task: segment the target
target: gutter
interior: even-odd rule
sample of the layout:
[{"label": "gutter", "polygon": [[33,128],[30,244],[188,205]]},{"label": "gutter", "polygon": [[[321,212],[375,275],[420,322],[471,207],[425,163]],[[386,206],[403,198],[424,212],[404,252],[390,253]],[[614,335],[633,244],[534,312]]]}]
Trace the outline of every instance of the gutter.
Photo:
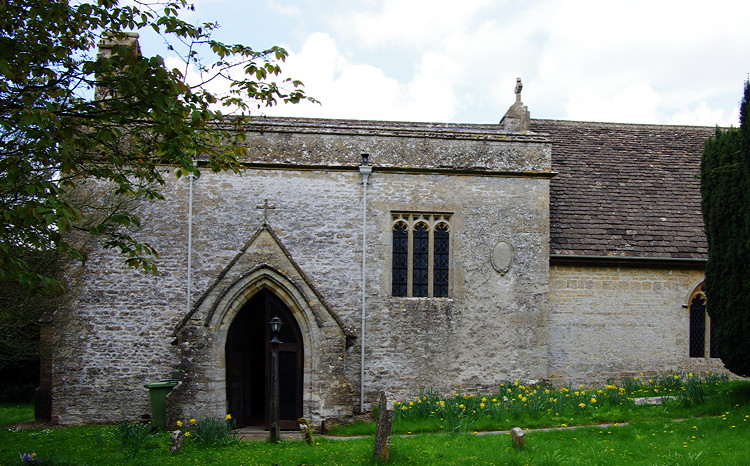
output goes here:
[{"label": "gutter", "polygon": [[359,168],[360,173],[362,177],[361,182],[363,186],[362,211],[362,272],[361,295],[361,323],[360,356],[360,412],[364,412],[365,382],[365,374],[366,310],[366,287],[367,283],[366,252],[367,239],[366,235],[367,219],[367,189],[369,181],[369,177],[372,172],[372,167],[368,161],[369,154],[362,154],[362,162]]},{"label": "gutter", "polygon": [[620,256],[575,255],[559,254],[550,254],[550,265],[604,265],[626,267],[679,267],[691,269],[704,269],[708,260],[704,258],[685,258],[663,257],[642,257]]}]

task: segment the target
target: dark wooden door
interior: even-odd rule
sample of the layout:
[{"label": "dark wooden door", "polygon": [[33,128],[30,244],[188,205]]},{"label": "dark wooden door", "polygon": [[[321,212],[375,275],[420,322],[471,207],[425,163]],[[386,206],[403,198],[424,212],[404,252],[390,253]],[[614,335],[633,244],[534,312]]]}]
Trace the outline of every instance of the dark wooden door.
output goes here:
[{"label": "dark wooden door", "polygon": [[245,426],[259,426],[270,427],[270,346],[271,333],[267,322],[277,314],[282,320],[283,324],[279,337],[282,342],[279,346],[280,412],[281,429],[298,429],[297,419],[302,416],[303,348],[300,330],[291,312],[273,293],[267,290],[261,290],[240,311],[230,327],[226,345],[227,391],[229,412],[236,421],[238,427]]}]

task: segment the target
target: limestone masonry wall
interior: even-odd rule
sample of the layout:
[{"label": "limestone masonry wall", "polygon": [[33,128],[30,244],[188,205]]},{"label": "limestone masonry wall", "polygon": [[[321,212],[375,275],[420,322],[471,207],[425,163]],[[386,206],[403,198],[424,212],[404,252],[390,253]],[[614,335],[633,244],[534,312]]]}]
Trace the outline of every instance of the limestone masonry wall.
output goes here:
[{"label": "limestone masonry wall", "polygon": [[717,372],[724,367],[718,359],[688,357],[689,313],[686,307],[691,293],[704,278],[701,270],[669,270],[650,268],[553,265],[550,270],[550,319],[549,358],[551,379],[575,383],[604,382],[608,377],[617,379],[645,372],[686,371],[709,370]]},{"label": "limestone masonry wall", "polygon": [[[365,400],[368,407],[379,390],[389,390],[397,397],[413,396],[421,390],[486,390],[507,379],[541,379],[547,376],[550,145],[543,136],[447,126],[411,129],[396,123],[385,129],[317,124],[293,132],[279,125],[259,124],[248,129],[248,169],[239,174],[202,172],[193,189],[193,290],[189,312],[186,306],[186,260],[188,181],[169,176],[163,190],[166,200],[140,206],[145,224],[136,236],[159,251],[156,277],[128,269],[114,252],[94,248],[86,265],[70,271],[72,291],[68,305],[56,314],[52,363],[52,418],[61,423],[119,421],[148,413],[148,395],[142,384],[165,379],[174,366],[182,366],[181,383],[169,398],[171,416],[223,415],[227,409],[224,344],[231,319],[257,287],[267,287],[284,299],[304,332],[303,414],[313,422],[350,415],[358,408],[361,332],[362,184],[358,168],[360,152],[369,152],[374,169],[368,187],[366,257],[367,336],[365,342]],[[391,296],[391,221],[393,212],[450,212],[450,290],[448,298],[400,298]],[[499,240],[510,244],[514,252],[513,267],[503,276],[491,266],[492,249]],[[264,229],[264,211],[256,207],[266,199],[273,206]]]}]

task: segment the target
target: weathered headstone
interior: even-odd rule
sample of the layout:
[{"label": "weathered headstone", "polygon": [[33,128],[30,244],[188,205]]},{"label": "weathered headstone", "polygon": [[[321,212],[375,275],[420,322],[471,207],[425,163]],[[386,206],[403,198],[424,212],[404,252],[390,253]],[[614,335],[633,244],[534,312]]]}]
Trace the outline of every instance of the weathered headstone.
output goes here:
[{"label": "weathered headstone", "polygon": [[183,434],[180,430],[176,430],[171,432],[170,439],[170,453],[174,453],[180,450],[183,446],[184,442],[184,438]]},{"label": "weathered headstone", "polygon": [[525,447],[525,439],[523,430],[519,427],[516,427],[511,430],[511,434],[512,444],[513,448],[517,450],[523,450]]},{"label": "weathered headstone", "polygon": [[312,428],[309,422],[306,418],[302,417],[298,419],[298,421],[302,438],[306,444],[311,445],[314,443],[313,432]]},{"label": "weathered headstone", "polygon": [[389,394],[382,390],[379,397],[378,416],[376,426],[376,430],[374,442],[374,455],[377,460],[381,462],[386,462],[389,456],[390,442],[390,437],[392,432],[393,414],[393,409]]}]

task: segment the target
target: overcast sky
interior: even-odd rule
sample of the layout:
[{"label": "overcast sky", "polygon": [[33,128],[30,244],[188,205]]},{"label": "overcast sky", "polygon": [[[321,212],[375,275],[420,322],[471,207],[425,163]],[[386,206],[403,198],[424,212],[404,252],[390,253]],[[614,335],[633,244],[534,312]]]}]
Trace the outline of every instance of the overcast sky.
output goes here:
[{"label": "overcast sky", "polygon": [[[217,21],[221,26],[214,38],[227,42],[240,42],[261,49],[280,44],[291,54],[283,68],[288,75],[304,81],[308,93],[321,101],[322,105],[287,105],[262,112],[269,115],[446,122],[497,123],[513,101],[516,77],[524,79],[523,100],[534,118],[643,123],[738,126],[738,105],[750,68],[750,0],[692,1],[582,0],[195,0],[196,12],[184,18],[192,22]],[[142,45],[145,54],[168,54],[157,40],[144,34]]]}]

